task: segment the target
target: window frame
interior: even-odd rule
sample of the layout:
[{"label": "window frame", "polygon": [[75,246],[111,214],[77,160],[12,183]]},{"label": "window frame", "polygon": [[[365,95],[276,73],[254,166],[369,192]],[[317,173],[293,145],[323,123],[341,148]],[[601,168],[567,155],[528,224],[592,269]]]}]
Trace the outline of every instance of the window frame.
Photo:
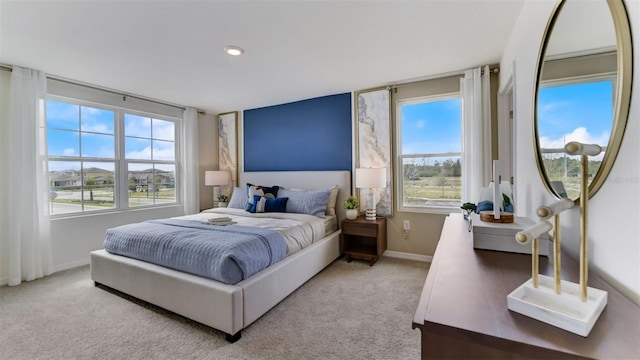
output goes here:
[{"label": "window frame", "polygon": [[[399,212],[420,213],[437,214],[447,214],[460,210],[459,205],[455,206],[408,206],[404,205],[404,165],[403,160],[407,158],[414,158],[419,155],[420,158],[431,157],[437,157],[456,156],[460,158],[461,164],[461,196],[463,189],[462,174],[465,172],[464,163],[462,163],[463,145],[462,139],[465,131],[462,119],[463,101],[461,91],[438,94],[399,99],[394,100],[395,111],[396,137],[396,174],[397,182],[396,191],[397,205],[396,207]],[[402,128],[402,106],[407,105],[450,100],[457,99],[460,101],[460,126],[461,130],[460,137],[460,152],[430,153],[408,154],[404,154],[402,150],[403,145]]]},{"label": "window frame", "polygon": [[[114,163],[114,207],[110,208],[91,210],[85,210],[85,204],[83,199],[80,211],[55,214],[51,213],[51,197],[48,206],[49,216],[53,219],[70,217],[87,216],[108,213],[149,209],[182,205],[181,187],[179,173],[181,156],[180,137],[181,133],[182,119],[146,111],[105,104],[57,94],[48,93],[45,99],[45,103],[50,100],[80,106],[95,108],[114,112],[114,158],[90,157],[82,157],[82,148],[80,143],[78,156],[49,156],[47,147],[47,165],[51,161],[63,161],[85,163],[89,162],[96,163]],[[154,119],[172,122],[174,126],[174,160],[132,159],[127,159],[125,152],[125,129],[124,122],[125,114],[147,117]],[[156,204],[133,206],[129,205],[128,163],[169,164],[175,167],[175,201]],[[81,173],[82,188],[84,188],[84,174]],[[49,128],[45,124],[44,132],[46,135]],[[84,133],[79,129],[79,134]],[[51,176],[49,170],[47,176]]]}]

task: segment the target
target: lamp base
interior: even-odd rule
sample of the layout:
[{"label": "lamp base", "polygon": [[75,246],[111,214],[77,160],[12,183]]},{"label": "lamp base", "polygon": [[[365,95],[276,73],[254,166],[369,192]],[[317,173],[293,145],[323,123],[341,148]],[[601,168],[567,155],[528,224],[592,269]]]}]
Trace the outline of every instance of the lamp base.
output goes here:
[{"label": "lamp base", "polygon": [[218,201],[218,196],[220,195],[221,189],[219,186],[215,186],[213,189],[213,198],[214,206]]},{"label": "lamp base", "polygon": [[366,220],[376,220],[376,209],[366,209],[365,213],[366,217]]}]

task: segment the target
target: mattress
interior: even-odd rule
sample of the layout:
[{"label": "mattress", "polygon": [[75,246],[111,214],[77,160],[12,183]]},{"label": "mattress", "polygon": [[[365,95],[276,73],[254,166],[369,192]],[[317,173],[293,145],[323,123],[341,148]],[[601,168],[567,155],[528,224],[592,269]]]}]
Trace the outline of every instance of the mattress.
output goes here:
[{"label": "mattress", "polygon": [[220,218],[229,218],[238,225],[264,228],[274,230],[280,232],[286,240],[286,256],[291,255],[310,245],[316,241],[337,230],[337,220],[336,216],[328,216],[321,218],[311,215],[295,213],[282,213],[278,212],[264,213],[250,213],[242,209],[226,208],[213,208],[197,214],[177,217],[172,219],[193,220],[205,222],[211,219]]},{"label": "mattress", "polygon": [[234,225],[225,226],[213,225],[194,220],[162,219],[130,224],[108,229],[105,236],[104,245],[105,250],[113,254],[129,257],[222,282],[226,284],[234,284],[246,279],[281,260],[286,256],[286,246],[284,238],[278,231],[263,228]]},{"label": "mattress", "polygon": [[240,209],[219,208],[206,211],[198,214],[124,225],[108,230],[105,237],[104,246],[108,252],[133,258],[216,280],[228,284],[234,284],[255,274],[285,257],[295,253],[324,237],[327,232],[331,233],[336,222],[335,217],[321,218],[310,215],[294,213],[250,213]]}]

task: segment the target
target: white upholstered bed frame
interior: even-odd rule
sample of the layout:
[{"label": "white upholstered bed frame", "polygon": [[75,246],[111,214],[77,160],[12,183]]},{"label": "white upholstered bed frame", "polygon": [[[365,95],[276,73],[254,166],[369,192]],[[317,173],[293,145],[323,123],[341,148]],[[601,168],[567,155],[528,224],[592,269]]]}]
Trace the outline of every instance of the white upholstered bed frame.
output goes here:
[{"label": "white upholstered bed frame", "polygon": [[[240,338],[242,329],[248,326],[336,259],[340,255],[339,244],[340,229],[300,251],[284,259],[253,276],[234,285],[229,285],[213,280],[133,259],[108,253],[104,249],[91,252],[91,278],[97,285],[101,284],[163,308],[224,332],[228,341],[235,342]],[[345,216],[345,212],[341,205],[351,192],[351,176],[349,171],[298,171],[294,172],[259,172],[241,173],[240,186],[244,186],[247,182],[267,186],[277,185],[290,188],[311,189],[327,188],[336,185],[340,188],[336,208],[339,223]]]}]

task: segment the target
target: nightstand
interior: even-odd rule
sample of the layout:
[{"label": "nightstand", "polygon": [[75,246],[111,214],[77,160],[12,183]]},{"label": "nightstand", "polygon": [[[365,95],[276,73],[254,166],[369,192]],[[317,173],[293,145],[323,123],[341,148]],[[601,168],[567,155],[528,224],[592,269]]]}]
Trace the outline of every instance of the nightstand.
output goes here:
[{"label": "nightstand", "polygon": [[341,250],[346,256],[348,263],[353,258],[368,260],[371,267],[387,248],[387,239],[386,218],[378,218],[375,220],[367,220],[361,216],[354,220],[343,220],[341,224]]}]

